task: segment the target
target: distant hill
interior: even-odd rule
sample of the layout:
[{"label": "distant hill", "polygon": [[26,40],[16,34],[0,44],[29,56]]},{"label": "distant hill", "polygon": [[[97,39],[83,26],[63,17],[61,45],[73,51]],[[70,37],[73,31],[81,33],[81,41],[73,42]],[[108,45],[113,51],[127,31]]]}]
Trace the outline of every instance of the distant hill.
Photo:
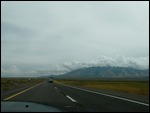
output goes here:
[{"label": "distant hill", "polygon": [[72,79],[90,79],[105,78],[149,78],[149,69],[143,70],[137,69],[126,67],[90,67],[86,68],[83,68],[72,71],[65,74],[60,75],[55,78]]}]

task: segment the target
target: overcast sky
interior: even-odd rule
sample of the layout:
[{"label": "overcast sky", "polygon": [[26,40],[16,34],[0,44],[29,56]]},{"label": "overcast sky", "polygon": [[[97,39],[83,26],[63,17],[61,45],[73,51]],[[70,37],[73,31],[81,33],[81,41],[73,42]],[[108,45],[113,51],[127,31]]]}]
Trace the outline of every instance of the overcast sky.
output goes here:
[{"label": "overcast sky", "polygon": [[84,66],[104,66],[108,65],[115,66],[129,66],[134,67],[149,68],[149,2],[136,2],[117,2],[105,1],[93,2],[85,1],[79,2],[64,2],[59,1],[55,2],[49,1],[44,2],[40,1],[33,2],[21,1],[20,2],[16,1],[1,1],[1,60],[2,61],[1,66],[2,73],[18,73],[18,75],[22,75],[19,73],[26,73],[30,74],[41,73],[62,73],[66,71],[78,68]]}]

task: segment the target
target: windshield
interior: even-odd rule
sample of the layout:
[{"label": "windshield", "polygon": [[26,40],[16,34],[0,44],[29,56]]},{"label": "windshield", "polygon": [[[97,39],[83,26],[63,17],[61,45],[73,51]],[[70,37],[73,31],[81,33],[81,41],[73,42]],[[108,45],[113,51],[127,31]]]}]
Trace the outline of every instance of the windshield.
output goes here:
[{"label": "windshield", "polygon": [[53,111],[86,112],[140,112],[149,111],[149,1],[132,2],[126,1],[122,2],[116,1],[55,1],[2,1],[1,4],[1,109],[4,111],[20,111],[20,110],[49,112]]}]

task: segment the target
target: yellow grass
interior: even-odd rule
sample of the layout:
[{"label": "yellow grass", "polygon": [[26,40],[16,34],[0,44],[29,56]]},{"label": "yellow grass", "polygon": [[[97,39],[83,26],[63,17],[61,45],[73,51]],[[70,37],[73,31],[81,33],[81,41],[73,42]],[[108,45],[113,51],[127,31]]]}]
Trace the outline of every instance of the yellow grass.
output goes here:
[{"label": "yellow grass", "polygon": [[29,78],[1,78],[1,89],[4,90],[8,90],[12,88],[22,87],[23,86],[31,84],[35,84],[40,82],[44,80],[42,79],[34,78],[30,78],[30,81]]},{"label": "yellow grass", "polygon": [[86,87],[97,89],[109,90],[118,91],[126,92],[135,94],[148,95],[149,95],[149,81],[110,81],[94,80],[87,80],[89,81],[83,80],[57,80],[56,82],[68,84],[81,86]]}]

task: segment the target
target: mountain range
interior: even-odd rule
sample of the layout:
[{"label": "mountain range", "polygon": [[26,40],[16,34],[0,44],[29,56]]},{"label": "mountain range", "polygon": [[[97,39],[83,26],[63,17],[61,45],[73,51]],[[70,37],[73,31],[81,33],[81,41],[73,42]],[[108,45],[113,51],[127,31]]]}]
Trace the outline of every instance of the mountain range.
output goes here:
[{"label": "mountain range", "polygon": [[56,76],[56,78],[71,79],[91,79],[108,78],[149,78],[149,69],[145,69],[145,70],[138,69],[127,67],[112,67],[106,66],[108,67],[93,67],[83,68],[75,70],[72,71],[67,73]]}]

